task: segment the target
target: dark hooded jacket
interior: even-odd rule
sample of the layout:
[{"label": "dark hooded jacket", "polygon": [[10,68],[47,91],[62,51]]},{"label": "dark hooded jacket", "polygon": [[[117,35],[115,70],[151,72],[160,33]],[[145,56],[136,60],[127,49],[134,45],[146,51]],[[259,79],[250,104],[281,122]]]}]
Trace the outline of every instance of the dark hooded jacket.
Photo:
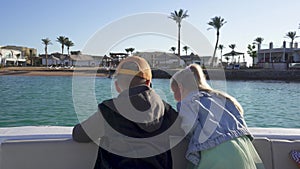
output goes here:
[{"label": "dark hooded jacket", "polygon": [[[105,122],[104,127],[104,134],[101,136],[101,140],[98,152],[98,157],[94,168],[131,169],[172,169],[172,160],[170,148],[171,136],[184,136],[184,131],[180,128],[181,120],[177,119],[178,114],[170,105],[165,102],[149,87],[142,85],[124,91],[116,98],[104,101],[98,105],[99,110]],[[77,134],[81,133],[80,124],[74,127],[73,133],[73,138],[78,141],[84,141],[89,140],[85,134]],[[74,131],[78,133],[74,135]]]}]

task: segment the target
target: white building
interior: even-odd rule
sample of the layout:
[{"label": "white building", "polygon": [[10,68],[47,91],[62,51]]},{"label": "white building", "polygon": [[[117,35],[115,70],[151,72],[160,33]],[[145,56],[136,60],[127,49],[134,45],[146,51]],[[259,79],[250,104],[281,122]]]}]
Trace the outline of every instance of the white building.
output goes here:
[{"label": "white building", "polygon": [[184,67],[185,65],[184,61],[181,59],[176,55],[172,53],[160,52],[135,52],[137,53],[133,54],[141,57],[148,61],[149,65],[153,68],[154,68],[173,69],[181,67]]},{"label": "white building", "polygon": [[57,52],[55,53],[48,54],[48,58],[46,63],[46,58],[45,54],[42,54],[38,56],[42,59],[42,65],[44,65],[48,64],[48,66],[77,66],[92,67],[99,66],[103,57],[104,56],[95,56],[78,53],[78,54],[65,55],[65,54],[63,55]]},{"label": "white building", "polygon": [[25,57],[22,55],[22,51],[14,49],[4,49],[0,47],[0,63],[1,65],[10,66],[25,65],[26,61]]},{"label": "white building", "polygon": [[289,68],[289,65],[293,63],[300,63],[300,48],[298,48],[298,43],[294,43],[294,45],[290,44],[289,49],[287,46],[286,48],[286,43],[284,40],[282,47],[278,48],[273,48],[273,44],[272,41],[269,45],[269,49],[260,49],[260,47],[259,46],[257,58],[255,58],[255,61],[257,66],[262,68],[277,69],[285,69]]}]

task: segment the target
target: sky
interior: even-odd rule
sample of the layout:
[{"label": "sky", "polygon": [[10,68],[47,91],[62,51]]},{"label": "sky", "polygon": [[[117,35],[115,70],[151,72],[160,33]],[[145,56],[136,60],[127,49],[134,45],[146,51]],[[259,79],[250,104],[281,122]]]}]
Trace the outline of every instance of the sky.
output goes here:
[{"label": "sky", "polygon": [[[48,53],[57,52],[61,52],[61,46],[56,40],[58,36],[67,36],[75,45],[70,50],[74,51],[79,50],[91,54],[103,56],[109,52],[125,52],[125,48],[132,47],[137,51],[159,51],[170,52],[169,50],[172,46],[177,47],[176,35],[157,32],[147,32],[149,27],[161,27],[165,27],[173,33],[177,31],[177,27],[175,22],[168,18],[169,22],[173,22],[173,26],[162,19],[144,20],[139,19],[135,20],[133,16],[140,16],[144,17],[144,14],[151,13],[158,14],[166,18],[172,12],[182,9],[187,10],[189,17],[185,19],[182,25],[182,36],[184,40],[184,45],[191,46],[190,52],[196,53],[201,56],[213,54],[213,49],[216,39],[216,31],[212,29],[208,31],[209,25],[207,24],[214,16],[221,16],[227,23],[221,28],[219,44],[223,44],[225,47],[223,54],[232,50],[228,47],[231,43],[236,45],[236,51],[245,53],[247,59],[252,60],[247,55],[247,45],[252,44],[255,38],[260,37],[264,38],[262,48],[267,48],[269,43],[273,42],[275,47],[280,47],[285,39],[288,43],[290,38],[285,38],[285,34],[290,31],[296,31],[299,36],[300,32],[299,26],[300,22],[300,0],[288,0],[284,1],[274,0],[208,0],[153,0],[149,1],[135,0],[112,0],[108,1],[96,0],[1,0],[0,46],[12,45],[29,47],[37,49],[39,54],[44,54],[44,46],[41,39],[45,38],[49,38],[53,44],[48,47]],[[109,43],[112,46],[106,46],[102,44],[93,44],[93,48],[101,48],[101,46],[105,46],[105,50],[97,51],[103,53],[94,53],[98,50],[93,51],[85,50],[89,48],[91,43],[96,41],[91,41],[96,36],[103,43],[107,41],[114,41]],[[118,33],[128,29],[132,30],[139,29],[142,33],[123,35],[118,38]],[[198,40],[200,36],[195,37],[188,35],[194,33],[203,35],[202,39]],[[186,30],[188,27],[196,29],[192,31]],[[199,46],[195,45],[193,41],[198,42]],[[217,51],[217,56],[220,57],[220,51]],[[294,41],[300,42],[300,37]],[[132,19],[124,22],[128,18]],[[116,26],[118,23],[123,25]],[[115,37],[110,39],[106,37]]]}]

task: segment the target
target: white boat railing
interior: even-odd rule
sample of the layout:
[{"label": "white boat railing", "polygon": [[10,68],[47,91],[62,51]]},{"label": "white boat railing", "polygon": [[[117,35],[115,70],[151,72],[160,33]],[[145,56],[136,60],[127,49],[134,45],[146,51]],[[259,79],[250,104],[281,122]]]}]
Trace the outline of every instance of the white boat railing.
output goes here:
[{"label": "white boat railing", "polygon": [[[44,126],[38,127],[22,127],[0,128],[0,169],[41,169],[82,169],[80,168],[92,169],[96,158],[97,150],[97,145],[90,143],[78,143],[72,140],[71,133],[72,131],[72,127],[66,127]],[[300,129],[282,128],[250,128],[250,130],[254,136],[253,143],[264,163],[266,169],[281,169],[285,168],[294,169],[298,168],[297,164],[291,159],[290,154],[291,150],[296,150],[300,151]],[[184,168],[184,154],[186,143],[185,143],[172,150],[173,155],[174,168]]]}]

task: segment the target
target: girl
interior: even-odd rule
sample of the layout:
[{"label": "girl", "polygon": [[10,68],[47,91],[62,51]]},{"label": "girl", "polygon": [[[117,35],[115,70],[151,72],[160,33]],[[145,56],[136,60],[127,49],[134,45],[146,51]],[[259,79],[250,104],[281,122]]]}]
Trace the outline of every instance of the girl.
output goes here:
[{"label": "girl", "polygon": [[248,129],[243,116],[243,109],[236,99],[226,93],[215,90],[210,87],[207,82],[204,74],[200,66],[196,64],[192,64],[185,69],[180,71],[179,71],[172,76],[171,81],[171,88],[173,92],[175,100],[177,101],[177,108],[183,120],[182,127],[188,135],[189,143],[185,156],[190,163],[188,164],[188,168],[207,169],[264,169],[264,166],[251,141],[253,139]]}]

